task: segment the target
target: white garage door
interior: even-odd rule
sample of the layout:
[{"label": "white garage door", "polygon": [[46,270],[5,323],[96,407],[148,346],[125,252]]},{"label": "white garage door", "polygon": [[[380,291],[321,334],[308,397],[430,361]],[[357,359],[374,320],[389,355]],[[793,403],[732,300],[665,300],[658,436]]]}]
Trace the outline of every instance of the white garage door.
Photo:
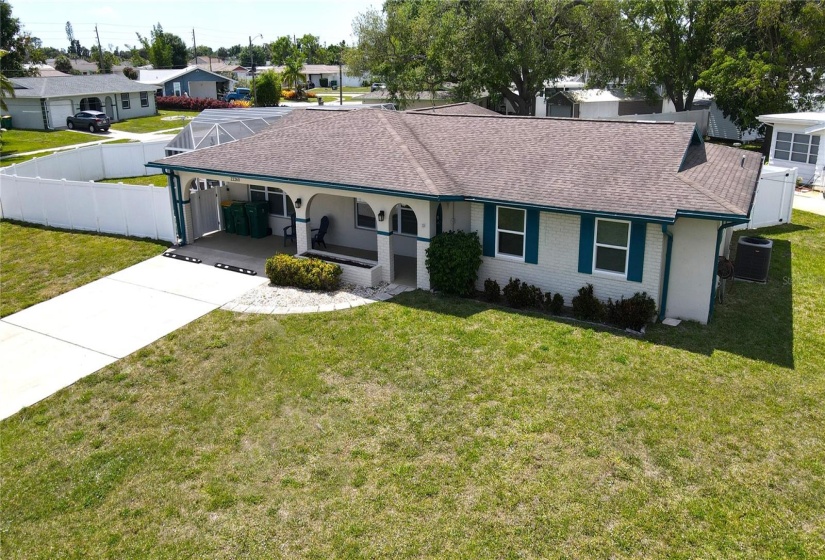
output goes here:
[{"label": "white garage door", "polygon": [[217,99],[217,93],[216,82],[204,81],[189,81],[189,96],[195,98],[210,98]]},{"label": "white garage door", "polygon": [[51,128],[66,128],[66,118],[74,114],[71,100],[53,100],[49,102],[49,110],[51,121]]}]

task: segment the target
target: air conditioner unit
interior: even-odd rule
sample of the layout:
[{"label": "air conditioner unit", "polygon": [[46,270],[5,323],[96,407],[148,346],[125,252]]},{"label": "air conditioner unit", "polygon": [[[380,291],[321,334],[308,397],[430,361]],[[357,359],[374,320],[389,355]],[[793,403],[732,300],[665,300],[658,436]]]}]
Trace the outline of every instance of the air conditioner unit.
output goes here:
[{"label": "air conditioner unit", "polygon": [[736,257],[734,265],[734,274],[736,278],[754,282],[759,282],[763,283],[767,282],[772,250],[773,241],[768,239],[757,237],[743,237],[738,240]]}]

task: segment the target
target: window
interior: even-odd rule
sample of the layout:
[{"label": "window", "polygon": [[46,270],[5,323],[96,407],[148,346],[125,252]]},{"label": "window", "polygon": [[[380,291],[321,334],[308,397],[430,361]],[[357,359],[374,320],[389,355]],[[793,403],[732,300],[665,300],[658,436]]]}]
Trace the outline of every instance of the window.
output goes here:
[{"label": "window", "polygon": [[140,92],[140,97],[141,107],[148,107],[149,105],[149,99],[148,92]]},{"label": "window", "polygon": [[630,227],[630,222],[601,219],[596,219],[596,226],[595,244],[594,253],[594,270],[625,275],[627,271],[627,267]]},{"label": "window", "polygon": [[817,154],[820,143],[820,137],[803,134],[795,134],[783,132],[777,132],[777,139],[774,152],[775,159],[812,164],[817,164]]},{"label": "window", "polygon": [[355,199],[356,227],[368,229],[376,229],[376,220],[374,212],[368,204],[359,199]]},{"label": "window", "polygon": [[295,212],[293,204],[290,198],[281,189],[273,187],[267,187],[256,185],[250,185],[250,201],[267,201],[270,215],[286,217]]},{"label": "window", "polygon": [[525,210],[505,207],[498,207],[497,211],[496,234],[497,238],[496,249],[497,256],[506,256],[520,258],[524,258],[525,246],[525,224],[526,214]]},{"label": "window", "polygon": [[121,97],[122,109],[130,109],[130,98],[129,93],[121,93]]},{"label": "window", "polygon": [[391,216],[393,232],[413,236],[417,235],[417,220],[414,212],[408,205],[401,205],[394,208]]},{"label": "window", "polygon": [[182,92],[181,86],[181,82],[173,82],[173,95],[176,96],[181,96]]},{"label": "window", "polygon": [[98,111],[102,111],[102,104],[99,98],[93,97],[89,98],[84,98],[80,100],[80,111],[87,111],[91,110]]}]

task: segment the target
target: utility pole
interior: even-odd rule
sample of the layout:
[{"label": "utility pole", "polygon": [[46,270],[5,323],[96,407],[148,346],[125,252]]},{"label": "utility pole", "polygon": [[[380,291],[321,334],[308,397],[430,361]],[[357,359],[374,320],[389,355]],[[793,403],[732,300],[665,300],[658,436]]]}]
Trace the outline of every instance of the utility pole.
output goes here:
[{"label": "utility pole", "polygon": [[194,27],[192,31],[193,41],[193,50],[195,62],[195,66],[197,67],[199,66],[198,59],[196,41]]},{"label": "utility pole", "polygon": [[105,69],[103,53],[100,41],[97,25],[96,24],[95,29],[99,51],[100,67],[100,72],[106,74]]}]

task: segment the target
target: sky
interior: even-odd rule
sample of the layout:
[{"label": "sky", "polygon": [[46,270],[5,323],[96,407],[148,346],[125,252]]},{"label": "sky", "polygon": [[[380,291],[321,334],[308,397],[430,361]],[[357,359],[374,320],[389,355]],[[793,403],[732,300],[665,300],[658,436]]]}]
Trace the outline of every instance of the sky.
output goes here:
[{"label": "sky", "polygon": [[321,44],[336,44],[343,40],[353,43],[352,20],[372,6],[380,10],[382,0],[96,0],[8,0],[12,7],[12,16],[18,18],[24,30],[41,39],[44,47],[68,48],[68,41],[65,31],[66,22],[71,21],[75,37],[84,47],[89,48],[96,43],[95,24],[100,34],[100,42],[104,49],[138,44],[136,32],[148,38],[154,24],[160,23],[165,31],[179,35],[188,46],[192,47],[192,29],[198,45],[207,45],[215,49],[239,44],[248,45],[250,36],[264,35],[254,40],[256,44],[272,42],[281,36],[311,34],[320,37]]}]

